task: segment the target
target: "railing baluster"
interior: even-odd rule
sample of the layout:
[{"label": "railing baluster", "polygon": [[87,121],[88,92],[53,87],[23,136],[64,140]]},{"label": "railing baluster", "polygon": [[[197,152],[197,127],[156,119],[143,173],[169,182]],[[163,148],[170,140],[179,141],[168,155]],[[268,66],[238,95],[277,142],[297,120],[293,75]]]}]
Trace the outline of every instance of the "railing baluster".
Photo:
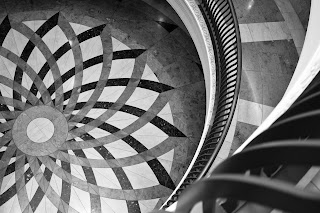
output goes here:
[{"label": "railing baluster", "polygon": [[216,64],[217,76],[219,76],[217,83],[217,90],[219,98],[215,101],[217,105],[217,109],[212,127],[203,145],[199,155],[187,177],[176,192],[163,206],[165,209],[176,201],[180,193],[192,183],[200,179],[205,176],[215,159],[221,146],[224,141],[234,113],[238,97],[241,74],[241,47],[240,36],[237,19],[232,2],[231,0],[200,0],[200,5],[199,6],[206,20],[211,36],[212,42],[214,46],[216,58],[217,59]]}]

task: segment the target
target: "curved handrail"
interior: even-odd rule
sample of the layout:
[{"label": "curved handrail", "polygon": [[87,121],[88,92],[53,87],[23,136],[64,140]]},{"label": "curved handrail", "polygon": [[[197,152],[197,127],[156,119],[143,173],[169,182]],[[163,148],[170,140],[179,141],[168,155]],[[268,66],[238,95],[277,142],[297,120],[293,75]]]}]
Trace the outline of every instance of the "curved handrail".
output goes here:
[{"label": "curved handrail", "polygon": [[[267,168],[271,166],[287,165],[320,166],[320,136],[318,133],[318,125],[320,113],[320,107],[318,103],[313,101],[312,97],[320,91],[320,73],[316,76],[305,90],[283,115],[278,118],[270,127],[257,137],[252,140],[242,151],[232,156],[221,163],[212,171],[211,176],[199,181],[184,191],[179,200],[176,210],[176,212],[185,213],[190,212],[194,205],[200,201],[210,201],[213,206],[217,198],[226,198],[231,202],[238,200],[253,202],[278,209],[291,212],[320,212],[320,193],[310,191],[295,187],[295,185],[289,181],[279,180],[262,176],[260,172],[262,168]],[[307,107],[299,107],[302,102],[309,105]],[[203,212],[215,212],[215,208]],[[318,119],[312,120],[318,116]]]},{"label": "curved handrail", "polygon": [[[175,212],[178,213],[189,213],[193,206],[200,201],[211,200],[213,205],[216,198],[223,197],[232,197],[241,200],[245,200],[256,203],[260,203],[275,208],[290,212],[301,213],[307,212],[310,213],[318,213],[320,208],[320,200],[319,193],[309,191],[305,191],[295,188],[288,184],[283,183],[280,181],[274,181],[253,176],[243,177],[245,175],[233,174],[225,174],[221,175],[216,175],[212,177],[204,179],[193,185],[186,191],[187,193],[182,195]],[[209,213],[214,213],[215,209]]]},{"label": "curved handrail", "polygon": [[182,191],[195,181],[199,180],[207,174],[214,161],[215,160],[228,132],[236,106],[239,92],[242,66],[241,41],[238,23],[235,11],[231,0],[200,0],[199,8],[202,12],[209,30],[215,53],[217,76],[217,87],[215,104],[216,106],[215,115],[211,129],[209,132],[197,158],[190,171],[179,188],[175,191],[162,207],[167,208],[177,200]]},{"label": "curved handrail", "polygon": [[[229,198],[248,201],[260,204],[290,212],[319,212],[320,208],[320,193],[301,189],[283,181],[271,179],[254,175],[248,175],[247,171],[254,169],[278,164],[293,165],[320,165],[320,158],[319,154],[320,148],[320,141],[317,139],[304,142],[300,140],[276,141],[264,143],[246,148],[244,151],[234,155],[224,161],[215,168],[210,177],[202,179],[184,191],[180,197],[175,213],[189,213],[196,204],[201,201],[205,202],[210,201],[213,207],[217,198]],[[208,211],[202,212],[214,213],[216,208],[212,208]]]}]

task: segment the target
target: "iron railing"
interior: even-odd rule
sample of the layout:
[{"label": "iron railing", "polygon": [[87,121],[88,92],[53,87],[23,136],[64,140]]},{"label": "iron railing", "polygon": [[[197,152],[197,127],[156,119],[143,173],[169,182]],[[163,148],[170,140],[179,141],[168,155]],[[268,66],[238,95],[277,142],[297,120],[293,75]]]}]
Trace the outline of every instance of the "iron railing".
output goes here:
[{"label": "iron railing", "polygon": [[213,123],[204,143],[196,160],[187,176],[181,185],[163,206],[163,208],[167,208],[177,200],[182,191],[186,189],[191,184],[205,176],[208,172],[218,153],[224,141],[231,123],[237,102],[240,85],[242,62],[240,34],[236,14],[231,0],[200,0],[199,8],[202,12],[208,27],[212,41],[215,54],[216,70],[217,80],[216,84],[217,92],[215,103],[215,114]]},{"label": "iron railing", "polygon": [[[205,209],[203,209],[203,213],[215,213],[216,198],[223,198],[246,201],[255,203],[268,207],[269,213],[273,208],[288,212],[305,213],[303,212],[314,213],[320,212],[320,191],[306,190],[302,188],[295,187],[295,184],[286,179],[269,178],[265,176],[261,176],[262,172],[257,172],[269,167],[296,165],[308,167],[313,166],[320,166],[320,133],[318,125],[320,118],[320,74],[318,74],[304,91],[285,113],[281,116],[266,130],[253,139],[248,146],[244,148],[241,152],[230,157],[218,165],[213,171],[208,178],[199,181],[191,186],[181,194],[175,213],[188,213],[198,201],[203,201]],[[246,212],[243,208],[241,212]]]}]

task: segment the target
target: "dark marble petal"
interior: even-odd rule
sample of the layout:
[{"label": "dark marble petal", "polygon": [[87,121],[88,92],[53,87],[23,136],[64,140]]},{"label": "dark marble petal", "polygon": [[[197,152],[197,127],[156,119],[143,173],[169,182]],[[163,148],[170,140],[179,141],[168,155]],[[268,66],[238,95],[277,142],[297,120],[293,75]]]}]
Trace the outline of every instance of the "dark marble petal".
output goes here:
[{"label": "dark marble petal", "polygon": [[[71,195],[71,183],[67,182],[64,180],[62,180],[62,186],[61,195],[60,196],[63,201],[67,204],[69,204]],[[69,163],[62,161],[61,162],[61,167],[65,172],[70,173],[71,173],[71,168],[70,163]]]},{"label": "dark marble petal", "polygon": [[36,32],[40,37],[42,37],[49,32],[52,28],[58,24],[59,13],[56,13],[56,14],[46,21]]},{"label": "dark marble petal", "polygon": [[5,39],[11,28],[10,22],[8,17],[7,15],[0,25],[0,43],[2,46],[4,39],[5,41]]},{"label": "dark marble petal", "polygon": [[154,117],[150,122],[159,128],[164,132],[170,136],[173,137],[186,137],[183,133],[174,126],[166,121],[162,119],[159,117]]},{"label": "dark marble petal", "polygon": [[168,91],[174,89],[174,88],[165,84],[160,83],[152,81],[146,80],[140,80],[139,85],[138,83],[138,87],[144,88],[147,89],[160,93]]},{"label": "dark marble petal", "polygon": [[84,41],[94,37],[100,35],[103,30],[104,29],[106,25],[104,24],[105,25],[101,25],[88,30],[82,33],[77,36],[78,38],[79,43],[83,42]]},{"label": "dark marble petal", "polygon": [[139,204],[137,200],[133,201],[126,201],[128,210],[128,213],[138,213],[142,212],[140,210]]},{"label": "dark marble petal", "polygon": [[130,50],[125,50],[113,52],[113,60],[129,58],[136,58],[142,54],[142,53],[146,51],[145,49],[134,49]]},{"label": "dark marble petal", "polygon": [[169,33],[176,29],[178,26],[174,24],[166,23],[167,22],[156,21],[156,22],[169,32]]},{"label": "dark marble petal", "polygon": [[175,185],[172,180],[171,178],[165,169],[162,165],[157,159],[154,159],[147,162],[150,167],[153,171],[157,178],[160,184],[164,186],[173,190],[175,189]]}]

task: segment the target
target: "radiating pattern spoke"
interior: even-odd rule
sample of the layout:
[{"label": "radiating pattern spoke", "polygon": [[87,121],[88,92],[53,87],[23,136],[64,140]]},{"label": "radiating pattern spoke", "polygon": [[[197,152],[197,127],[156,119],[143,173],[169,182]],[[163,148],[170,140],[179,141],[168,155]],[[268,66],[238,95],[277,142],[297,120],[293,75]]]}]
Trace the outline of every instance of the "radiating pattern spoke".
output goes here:
[{"label": "radiating pattern spoke", "polygon": [[40,14],[39,18],[20,20],[12,15],[5,17],[0,25],[0,147],[0,212],[35,212],[46,209],[46,212],[137,212],[153,209],[160,199],[168,196],[175,188],[175,182],[171,176],[171,171],[174,159],[175,149],[188,140],[187,136],[175,126],[169,102],[176,88],[165,83],[161,83],[148,64],[149,57],[144,48],[130,48],[110,34],[112,30],[107,24],[88,25],[71,21],[59,12],[44,19]]}]

